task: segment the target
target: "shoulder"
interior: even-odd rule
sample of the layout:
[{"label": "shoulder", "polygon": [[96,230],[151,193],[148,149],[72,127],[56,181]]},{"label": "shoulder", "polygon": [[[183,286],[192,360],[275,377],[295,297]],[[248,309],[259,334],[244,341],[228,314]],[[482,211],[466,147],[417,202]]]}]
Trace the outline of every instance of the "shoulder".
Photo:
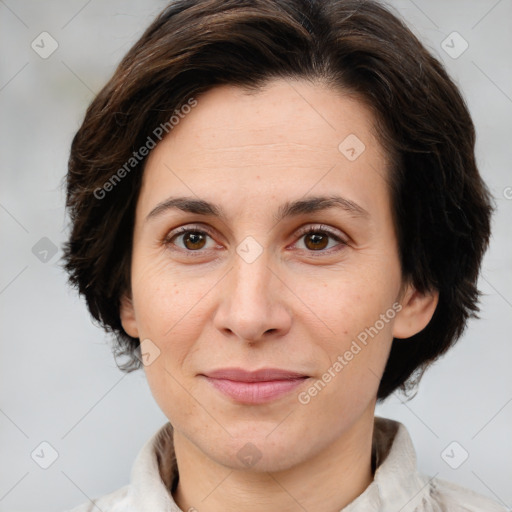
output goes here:
[{"label": "shoulder", "polygon": [[130,483],[113,492],[98,498],[94,498],[85,503],[65,512],[140,512],[144,511],[155,512],[164,510],[169,511],[179,511],[169,491],[177,474],[173,444],[172,427],[169,423],[165,423],[141,448],[132,467]]},{"label": "shoulder", "polygon": [[500,505],[495,501],[471,490],[454,483],[437,478],[433,478],[430,482],[430,495],[433,501],[439,506],[439,510],[450,512],[507,512],[506,508]]},{"label": "shoulder", "polygon": [[130,486],[127,485],[113,492],[78,506],[65,512],[96,512],[100,510],[103,512],[133,512],[131,505],[130,490]]},{"label": "shoulder", "polygon": [[375,473],[374,480],[378,488],[378,500],[381,506],[371,510],[382,510],[393,512],[399,511],[404,512],[507,512],[507,509],[496,501],[457,484],[435,477],[430,477],[418,471],[416,456],[411,437],[403,424],[386,418],[376,417],[375,424],[373,446],[377,468]]}]

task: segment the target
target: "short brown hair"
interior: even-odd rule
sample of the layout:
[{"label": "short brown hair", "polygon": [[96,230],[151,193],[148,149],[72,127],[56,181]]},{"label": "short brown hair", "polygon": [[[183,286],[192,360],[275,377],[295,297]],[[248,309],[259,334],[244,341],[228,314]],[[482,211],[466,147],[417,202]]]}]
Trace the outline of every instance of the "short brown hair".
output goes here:
[{"label": "short brown hair", "polygon": [[[73,229],[64,249],[65,267],[72,283],[86,299],[91,315],[116,336],[115,354],[129,356],[129,361],[120,368],[129,372],[141,366],[136,354],[140,342],[123,331],[119,315],[120,298],[130,290],[130,266],[134,216],[145,160],[141,159],[113,185],[111,180],[147,141],[150,134],[190,99],[222,83],[256,90],[272,78],[320,79],[342,91],[353,93],[372,109],[380,139],[392,163],[390,191],[402,273],[419,291],[439,290],[439,303],[427,327],[407,340],[394,339],[377,397],[382,400],[396,389],[418,381],[425,368],[448,349],[463,333],[469,316],[477,317],[479,292],[476,285],[482,259],[490,238],[491,196],[479,174],[474,155],[475,129],[463,98],[441,64],[399,19],[376,1],[352,0],[179,0],[171,3],[154,21],[121,61],[112,77],[93,101],[72,143],[67,180],[67,202]],[[104,199],[97,190],[109,190]]]}]

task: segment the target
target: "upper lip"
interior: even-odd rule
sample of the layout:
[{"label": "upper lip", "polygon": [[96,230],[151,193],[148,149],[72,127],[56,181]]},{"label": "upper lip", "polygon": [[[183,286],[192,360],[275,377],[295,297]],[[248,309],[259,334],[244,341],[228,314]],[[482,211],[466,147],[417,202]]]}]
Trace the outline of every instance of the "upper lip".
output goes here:
[{"label": "upper lip", "polygon": [[225,368],[214,370],[202,374],[210,378],[219,379],[223,379],[241,382],[261,382],[279,380],[288,380],[307,377],[309,376],[292,371],[283,369],[265,368],[252,371],[245,370],[241,368]]}]

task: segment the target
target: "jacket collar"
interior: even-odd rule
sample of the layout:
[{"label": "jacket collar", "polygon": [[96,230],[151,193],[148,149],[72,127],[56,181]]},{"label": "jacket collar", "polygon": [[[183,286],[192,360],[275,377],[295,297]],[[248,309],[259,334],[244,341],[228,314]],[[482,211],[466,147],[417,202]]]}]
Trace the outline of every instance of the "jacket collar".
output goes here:
[{"label": "jacket collar", "polygon": [[[416,456],[411,439],[404,425],[393,420],[375,416],[372,449],[376,469],[373,481],[362,494],[339,512],[380,512],[395,511],[408,512],[414,510],[420,502],[424,502],[429,491],[429,482],[420,476],[416,467]],[[173,429],[171,423],[166,423],[146,442],[136,459],[131,472],[130,500],[134,510],[141,512],[183,512],[176,504],[169,489],[173,490],[177,482],[178,472],[173,444]]]}]

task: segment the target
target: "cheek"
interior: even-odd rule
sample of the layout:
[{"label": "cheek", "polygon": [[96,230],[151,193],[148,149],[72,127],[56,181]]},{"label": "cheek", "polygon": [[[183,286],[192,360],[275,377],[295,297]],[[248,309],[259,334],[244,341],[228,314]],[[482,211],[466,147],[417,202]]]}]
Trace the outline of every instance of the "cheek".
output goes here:
[{"label": "cheek", "polygon": [[198,324],[194,320],[199,310],[198,306],[205,295],[204,282],[198,279],[194,279],[191,272],[183,271],[178,272],[167,262],[164,255],[157,257],[147,257],[146,260],[135,261],[132,272],[133,278],[133,283],[132,287],[136,317],[139,328],[146,337],[158,339],[165,343],[173,341],[184,330],[192,328]]},{"label": "cheek", "polygon": [[156,347],[158,358],[150,365],[144,367],[149,385],[158,404],[168,414],[169,396],[175,404],[187,399],[182,393],[180,383],[189,387],[190,383],[183,383],[183,376],[190,373],[187,369],[193,360],[192,356],[205,324],[205,297],[204,280],[191,279],[187,272],[176,273],[168,263],[155,261],[145,265],[134,260],[134,273],[135,279],[132,286],[135,314],[141,340],[149,339]]},{"label": "cheek", "polygon": [[[390,265],[382,270],[380,265],[367,265],[363,268],[337,269],[327,278],[302,278],[296,284],[297,295],[305,298],[305,302],[310,309],[310,313],[316,317],[330,351],[343,349],[347,341],[357,338],[359,334],[364,341],[365,329],[372,327],[377,321],[377,330],[385,336],[390,334],[393,320],[395,313],[393,306],[397,296],[400,284],[400,275],[396,265]],[[384,314],[384,322],[380,320]]]},{"label": "cheek", "polygon": [[340,418],[350,421],[360,416],[376,396],[382,375],[389,353],[392,341],[391,322],[380,330],[373,330],[373,323],[367,327],[359,330],[355,329],[356,334],[352,336],[347,334],[323,349],[328,351],[329,363],[315,376],[316,380],[298,397],[301,404],[308,409],[305,413],[312,418],[316,418],[330,428],[335,429],[340,428]]},{"label": "cheek", "polygon": [[153,397],[161,410],[169,420],[175,427],[184,424],[189,423],[186,418],[192,416],[201,414],[201,411],[196,410],[196,402],[190,398],[193,390],[189,389],[188,383],[183,384],[183,380],[180,374],[173,369],[168,367],[164,357],[161,357],[151,365],[145,367],[146,378]]},{"label": "cheek", "polygon": [[[386,273],[376,266],[366,268],[365,272],[341,272],[333,279],[316,288],[317,292],[314,296],[310,296],[322,321],[322,332],[329,333],[319,342],[317,333],[310,332],[312,339],[316,339],[324,356],[322,374],[318,376],[326,385],[318,384],[324,399],[330,401],[334,410],[343,407],[357,407],[367,399],[375,395],[388,357],[392,341],[392,328],[398,305],[395,301],[399,285],[399,271],[391,265]],[[313,395],[318,391],[312,390]]]}]

